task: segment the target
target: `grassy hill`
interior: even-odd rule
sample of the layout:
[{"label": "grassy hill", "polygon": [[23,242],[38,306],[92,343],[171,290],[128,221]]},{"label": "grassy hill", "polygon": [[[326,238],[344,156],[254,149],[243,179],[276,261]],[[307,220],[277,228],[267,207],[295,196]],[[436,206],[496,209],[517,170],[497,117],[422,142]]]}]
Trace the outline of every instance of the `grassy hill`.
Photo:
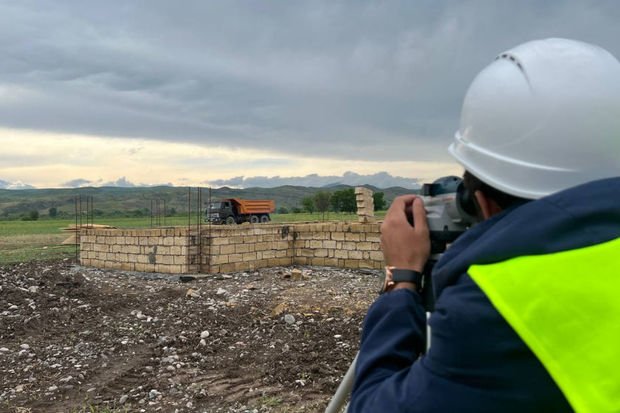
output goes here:
[{"label": "grassy hill", "polygon": [[[106,216],[121,216],[147,214],[151,206],[151,200],[159,199],[162,206],[165,199],[167,210],[173,208],[178,213],[187,213],[189,196],[187,188],[162,186],[160,187],[143,187],[125,188],[111,187],[68,189],[38,189],[16,190],[0,190],[0,219],[17,219],[33,211],[38,211],[41,217],[46,217],[50,208],[56,208],[60,217],[70,217],[74,215],[76,197],[82,196],[83,201],[82,209],[86,210],[85,197],[92,196],[94,209],[97,215]],[[338,185],[327,188],[317,188],[297,186],[284,186],[273,188],[258,188],[236,189],[224,187],[211,190],[211,198],[215,200],[222,198],[275,199],[277,209],[283,206],[289,209],[300,205],[303,198],[314,194],[319,191],[333,192],[350,187],[345,185]],[[367,185],[371,190],[384,193],[387,201],[391,202],[396,196],[413,191],[399,187],[380,189]],[[191,193],[192,211],[197,211],[196,189]],[[209,190],[203,187],[202,194],[203,205],[209,201]]]}]

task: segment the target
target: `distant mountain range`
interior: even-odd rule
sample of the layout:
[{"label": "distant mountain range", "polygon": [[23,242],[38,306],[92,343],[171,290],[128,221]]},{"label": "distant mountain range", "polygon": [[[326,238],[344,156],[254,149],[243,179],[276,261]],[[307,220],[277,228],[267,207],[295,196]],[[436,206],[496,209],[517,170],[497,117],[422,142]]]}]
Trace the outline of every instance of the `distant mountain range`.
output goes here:
[{"label": "distant mountain range", "polygon": [[[340,176],[324,176],[313,174],[298,177],[262,176],[248,177],[240,176],[228,179],[220,179],[203,182],[203,186],[218,188],[222,187],[237,188],[272,188],[284,186],[300,186],[316,188],[329,188],[341,185],[357,186],[368,185],[377,188],[383,188],[400,187],[408,189],[420,189],[418,179],[394,176],[386,172],[364,175],[349,171]],[[78,178],[59,184],[59,188],[106,187],[117,187],[127,188],[138,187],[175,186],[170,183],[152,185],[154,184],[134,183],[123,176],[114,181],[92,180]],[[0,189],[33,189],[36,187],[20,182],[10,182],[0,179]]]},{"label": "distant mountain range", "polygon": [[[14,190],[0,189],[0,218],[15,219],[36,209],[42,217],[48,215],[50,208],[56,208],[59,216],[74,216],[75,198],[82,195],[84,206],[86,197],[92,196],[94,209],[97,214],[108,215],[147,214],[152,202],[159,200],[162,206],[165,199],[167,210],[173,208],[179,213],[187,211],[190,198],[188,188],[164,186],[155,187],[94,187],[51,189],[32,189]],[[223,198],[274,199],[277,207],[291,208],[300,206],[302,198],[313,195],[319,191],[335,191],[352,187],[346,185],[332,184],[327,187],[312,187],[285,185],[273,188],[252,188],[238,189],[227,187],[216,188],[209,191],[207,187],[202,189],[202,206],[211,200]],[[417,191],[401,187],[379,188],[369,185],[363,185],[376,192],[383,192],[386,200],[390,203],[396,196]],[[191,210],[196,211],[197,191],[193,190],[191,197]]]},{"label": "distant mountain range", "polygon": [[340,176],[321,176],[317,174],[312,174],[300,177],[281,177],[277,176],[271,177],[260,176],[252,177],[245,177],[241,176],[229,179],[221,180],[215,180],[210,182],[211,186],[217,187],[224,186],[240,188],[259,187],[270,188],[287,185],[328,188],[340,185],[358,186],[363,185],[368,185],[380,188],[400,187],[410,189],[419,189],[420,186],[417,179],[394,176],[386,172],[379,172],[374,174],[364,175],[349,171]]}]

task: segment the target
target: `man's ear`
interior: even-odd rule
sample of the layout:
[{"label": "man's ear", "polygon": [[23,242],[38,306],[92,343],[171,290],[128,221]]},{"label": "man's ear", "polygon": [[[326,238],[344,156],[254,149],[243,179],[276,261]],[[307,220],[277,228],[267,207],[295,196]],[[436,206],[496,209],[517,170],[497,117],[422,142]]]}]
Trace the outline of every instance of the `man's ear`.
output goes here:
[{"label": "man's ear", "polygon": [[482,216],[485,220],[502,211],[502,208],[492,199],[488,197],[482,192],[480,190],[476,190],[474,193],[475,198],[478,204]]}]

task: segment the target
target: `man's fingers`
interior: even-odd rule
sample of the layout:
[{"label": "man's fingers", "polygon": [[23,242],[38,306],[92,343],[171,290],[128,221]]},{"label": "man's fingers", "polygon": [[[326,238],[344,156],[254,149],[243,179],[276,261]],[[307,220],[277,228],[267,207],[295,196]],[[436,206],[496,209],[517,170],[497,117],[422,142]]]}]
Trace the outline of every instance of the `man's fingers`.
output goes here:
[{"label": "man's fingers", "polygon": [[428,233],[429,231],[426,214],[423,201],[419,198],[415,198],[413,202],[412,210],[413,213],[414,227],[418,233]]},{"label": "man's fingers", "polygon": [[412,204],[413,202],[417,197],[416,195],[402,195],[394,199],[391,206],[398,210],[403,210],[407,207],[405,206]]},{"label": "man's fingers", "polygon": [[416,195],[403,195],[395,198],[386,215],[386,219],[401,221],[407,218],[409,212],[412,204],[417,197]]}]

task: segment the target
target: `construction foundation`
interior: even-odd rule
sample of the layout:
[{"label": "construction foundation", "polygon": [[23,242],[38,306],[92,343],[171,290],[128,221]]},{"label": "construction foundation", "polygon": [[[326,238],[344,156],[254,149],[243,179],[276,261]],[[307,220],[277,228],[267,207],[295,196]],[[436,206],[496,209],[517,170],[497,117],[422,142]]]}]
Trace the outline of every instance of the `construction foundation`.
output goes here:
[{"label": "construction foundation", "polygon": [[178,274],[201,273],[221,273],[253,270],[264,267],[302,265],[379,269],[383,268],[383,255],[380,249],[380,238],[379,223],[359,223],[327,222],[319,223],[264,224],[232,226],[205,226],[198,230],[186,227],[145,229],[82,229],[80,239],[80,261],[82,265],[121,270]]}]

